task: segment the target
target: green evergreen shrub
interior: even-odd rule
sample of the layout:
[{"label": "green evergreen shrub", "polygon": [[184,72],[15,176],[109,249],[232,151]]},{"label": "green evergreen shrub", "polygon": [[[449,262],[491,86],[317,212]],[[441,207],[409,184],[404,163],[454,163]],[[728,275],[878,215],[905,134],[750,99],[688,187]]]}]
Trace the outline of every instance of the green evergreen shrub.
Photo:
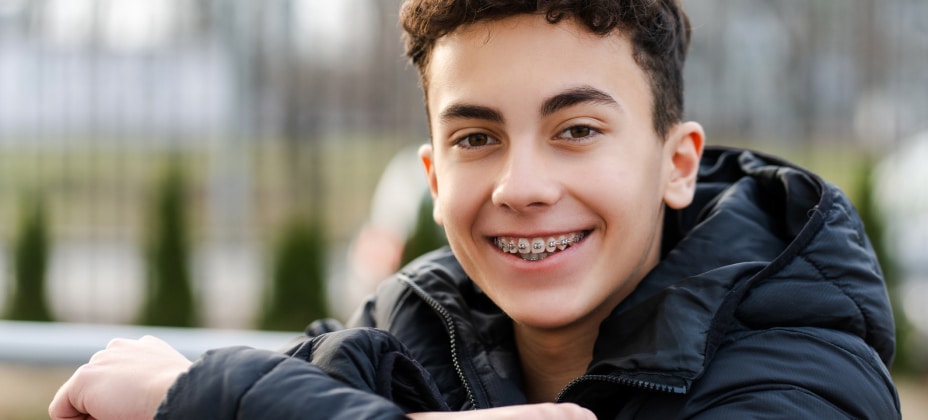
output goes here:
[{"label": "green evergreen shrub", "polygon": [[401,259],[401,267],[423,254],[441,247],[447,245],[447,239],[441,226],[436,224],[432,215],[433,203],[430,194],[424,194],[421,200],[414,229],[406,241],[404,247]]},{"label": "green evergreen shrub", "polygon": [[156,187],[151,210],[147,240],[145,246],[147,291],[140,317],[140,324],[149,325],[190,327],[195,326],[197,317],[196,304],[192,290],[189,258],[190,252],[189,230],[187,217],[188,201],[186,186],[186,175],[180,163],[176,161],[170,164],[162,175]]},{"label": "green evergreen shrub", "polygon": [[907,342],[911,328],[902,309],[901,298],[899,289],[900,280],[896,262],[887,249],[885,241],[885,222],[874,199],[873,170],[876,164],[871,160],[866,160],[862,166],[862,170],[858,172],[855,189],[855,206],[863,223],[868,237],[880,263],[890,298],[893,304],[893,313],[896,326],[896,353],[893,364],[893,371],[898,372],[907,372],[915,369]]},{"label": "green evergreen shrub", "polygon": [[271,281],[265,289],[264,306],[258,328],[270,330],[302,330],[312,321],[329,316],[325,283],[327,238],[321,223],[310,222],[303,218],[296,217],[286,224],[272,251]]},{"label": "green evergreen shrub", "polygon": [[38,193],[25,199],[14,243],[12,266],[13,270],[13,280],[8,288],[6,318],[11,320],[34,321],[51,321],[52,317],[46,299],[45,285],[49,254],[49,241],[48,223],[44,201]]}]

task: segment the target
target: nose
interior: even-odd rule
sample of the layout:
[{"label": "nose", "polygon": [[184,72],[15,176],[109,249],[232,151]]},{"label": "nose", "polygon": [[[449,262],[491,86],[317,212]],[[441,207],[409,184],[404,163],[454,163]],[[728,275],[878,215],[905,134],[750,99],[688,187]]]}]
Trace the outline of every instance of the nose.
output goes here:
[{"label": "nose", "polygon": [[548,207],[555,203],[560,199],[562,192],[561,183],[556,174],[550,156],[546,155],[544,147],[532,142],[524,142],[520,145],[513,143],[509,149],[491,198],[494,205],[507,208],[519,213],[535,211]]}]

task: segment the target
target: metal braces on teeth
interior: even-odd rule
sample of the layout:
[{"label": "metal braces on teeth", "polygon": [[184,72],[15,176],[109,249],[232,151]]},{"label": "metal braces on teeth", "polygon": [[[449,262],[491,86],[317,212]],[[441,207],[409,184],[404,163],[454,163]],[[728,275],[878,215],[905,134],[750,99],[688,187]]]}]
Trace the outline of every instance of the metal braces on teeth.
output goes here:
[{"label": "metal braces on teeth", "polygon": [[[549,238],[547,244],[542,241],[531,241],[531,246],[528,240],[518,240],[511,239],[507,241],[499,237],[494,239],[494,243],[501,251],[514,254],[517,254],[525,260],[530,261],[536,261],[544,259],[551,254],[564,249],[580,241],[584,237],[583,233],[577,233],[565,238],[557,239]],[[553,249],[555,250],[545,252],[545,249]],[[530,245],[532,249],[529,250]]]}]

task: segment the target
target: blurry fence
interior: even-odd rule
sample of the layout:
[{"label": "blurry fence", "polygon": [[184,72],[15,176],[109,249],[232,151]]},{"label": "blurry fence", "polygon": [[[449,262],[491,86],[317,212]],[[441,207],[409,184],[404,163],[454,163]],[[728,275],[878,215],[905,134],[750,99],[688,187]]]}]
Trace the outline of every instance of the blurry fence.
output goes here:
[{"label": "blurry fence", "polygon": [[321,219],[325,225],[331,265],[336,272],[346,242],[367,216],[371,193],[381,171],[397,149],[426,140],[424,119],[415,76],[405,65],[395,19],[398,1],[359,0],[331,3],[312,1],[219,1],[136,0],[113,2],[99,0],[0,2],[0,306],[9,290],[12,245],[23,197],[37,192],[46,198],[52,243],[48,291],[55,318],[83,322],[132,322],[144,292],[146,227],[153,211],[154,181],[168,161],[180,160],[187,170],[194,288],[205,307],[205,325],[248,328],[254,324],[268,272],[269,248],[294,216]]}]

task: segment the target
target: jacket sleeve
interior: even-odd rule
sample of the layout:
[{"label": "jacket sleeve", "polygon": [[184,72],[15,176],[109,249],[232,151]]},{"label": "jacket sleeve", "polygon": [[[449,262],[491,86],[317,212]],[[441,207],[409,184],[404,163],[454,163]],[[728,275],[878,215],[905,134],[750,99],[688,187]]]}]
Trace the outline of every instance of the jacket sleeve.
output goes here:
[{"label": "jacket sleeve", "polygon": [[446,410],[439,394],[424,369],[408,356],[405,350],[393,337],[382,331],[369,329],[348,329],[321,335],[304,342],[285,354],[242,347],[219,349],[208,352],[174,383],[158,409],[157,419],[210,419],[267,418],[281,419],[314,418],[359,420],[405,418],[404,412]]},{"label": "jacket sleeve", "polygon": [[286,419],[309,418],[353,419],[396,419],[405,418],[403,411],[390,401],[375,394],[355,389],[331,377],[314,365],[279,353],[242,347],[216,349],[208,352],[175,382],[162,402],[156,415],[157,419],[238,419],[265,418]]}]

